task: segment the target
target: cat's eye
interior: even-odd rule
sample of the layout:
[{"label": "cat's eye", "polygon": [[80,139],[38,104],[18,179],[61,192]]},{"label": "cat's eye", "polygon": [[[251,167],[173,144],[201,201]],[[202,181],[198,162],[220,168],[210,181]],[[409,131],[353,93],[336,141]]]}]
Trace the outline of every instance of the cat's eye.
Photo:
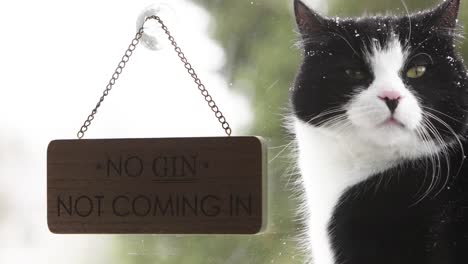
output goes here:
[{"label": "cat's eye", "polygon": [[408,78],[410,78],[414,79],[422,77],[426,72],[426,66],[414,66],[408,70],[406,74]]},{"label": "cat's eye", "polygon": [[365,71],[359,70],[348,69],[345,71],[347,75],[353,79],[359,80],[363,80],[367,78],[367,73]]}]

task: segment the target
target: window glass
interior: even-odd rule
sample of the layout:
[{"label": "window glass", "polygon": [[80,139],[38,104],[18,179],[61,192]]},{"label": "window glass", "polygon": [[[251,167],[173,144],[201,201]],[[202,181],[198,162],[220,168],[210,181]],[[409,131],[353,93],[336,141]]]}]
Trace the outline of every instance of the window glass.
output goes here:
[{"label": "window glass", "polygon": [[[0,263],[113,263],[118,264],[171,263],[289,263],[304,263],[298,244],[298,237],[303,229],[298,213],[300,191],[295,184],[297,177],[294,161],[292,137],[284,126],[288,111],[288,94],[300,61],[301,53],[296,44],[298,40],[291,0],[172,0],[165,3],[172,10],[167,18],[168,26],[189,60],[232,126],[235,135],[257,135],[265,138],[269,148],[268,199],[268,228],[264,233],[252,236],[152,235],[54,235],[48,231],[46,220],[46,150],[48,142],[53,139],[74,138],[78,129],[102,92],[115,67],[134,35],[136,18],[152,1],[90,1],[27,0],[23,1],[4,1],[0,3],[0,31],[3,35],[0,47],[3,52],[0,62],[0,229]],[[224,136],[221,128],[173,50],[164,43],[161,50],[153,51],[139,46],[103,106],[86,136],[92,138],[201,136]],[[406,12],[401,2],[385,0],[333,1],[309,0],[310,5],[325,14],[344,16],[393,11],[400,14]],[[439,1],[405,0],[409,10],[425,8]],[[464,8],[459,20],[468,21],[468,9]],[[461,45],[462,54],[468,55],[468,46]]]}]

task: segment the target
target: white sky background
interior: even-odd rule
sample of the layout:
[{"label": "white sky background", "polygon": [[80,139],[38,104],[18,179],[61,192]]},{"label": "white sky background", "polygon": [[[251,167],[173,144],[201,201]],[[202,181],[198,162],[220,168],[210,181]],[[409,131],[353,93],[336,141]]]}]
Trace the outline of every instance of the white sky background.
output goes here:
[{"label": "white sky background", "polygon": [[[99,263],[98,254],[111,245],[112,236],[65,236],[53,235],[48,231],[46,220],[46,150],[48,142],[53,139],[74,138],[77,131],[99,98],[112,73],[134,35],[138,16],[152,1],[78,1],[28,0],[24,1],[0,1],[0,10],[0,163],[0,263],[84,263],[86,257],[93,259],[90,263]],[[151,51],[139,45],[123,74],[106,100],[85,138],[204,136],[223,136],[223,130],[172,49],[166,48],[161,51]],[[252,119],[248,99],[231,91],[225,77],[217,73],[226,62],[221,46],[209,37],[210,17],[206,11],[186,0],[170,0],[170,5],[175,11],[176,18],[167,19],[167,23],[181,47],[232,126],[235,134],[241,134]]]}]

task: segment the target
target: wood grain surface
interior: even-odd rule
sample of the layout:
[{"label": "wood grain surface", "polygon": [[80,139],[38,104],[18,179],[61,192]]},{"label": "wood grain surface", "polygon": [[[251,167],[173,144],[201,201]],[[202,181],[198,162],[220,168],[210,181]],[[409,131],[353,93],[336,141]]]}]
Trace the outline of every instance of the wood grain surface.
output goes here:
[{"label": "wood grain surface", "polygon": [[49,144],[47,156],[47,204],[48,226],[52,233],[67,234],[113,233],[124,234],[132,233],[167,234],[254,234],[262,231],[266,218],[266,150],[261,138],[254,137],[216,137],[212,138],[175,138],[127,139],[56,140]]}]

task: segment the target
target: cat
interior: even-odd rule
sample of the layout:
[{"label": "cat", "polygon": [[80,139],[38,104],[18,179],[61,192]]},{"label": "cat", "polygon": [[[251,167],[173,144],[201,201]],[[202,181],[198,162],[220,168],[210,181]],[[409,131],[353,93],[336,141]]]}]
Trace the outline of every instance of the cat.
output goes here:
[{"label": "cat", "polygon": [[306,207],[304,215],[306,251],[310,253],[310,262],[316,264],[468,264],[468,162],[464,162],[464,149],[468,151],[468,144],[465,139],[467,133],[468,87],[467,72],[456,46],[461,35],[458,19],[460,0],[447,0],[433,9],[400,16],[369,16],[358,18],[328,18],[317,13],[299,0],[295,0],[294,9],[303,52],[303,60],[290,93],[291,125],[297,148],[297,166],[300,172]]}]

